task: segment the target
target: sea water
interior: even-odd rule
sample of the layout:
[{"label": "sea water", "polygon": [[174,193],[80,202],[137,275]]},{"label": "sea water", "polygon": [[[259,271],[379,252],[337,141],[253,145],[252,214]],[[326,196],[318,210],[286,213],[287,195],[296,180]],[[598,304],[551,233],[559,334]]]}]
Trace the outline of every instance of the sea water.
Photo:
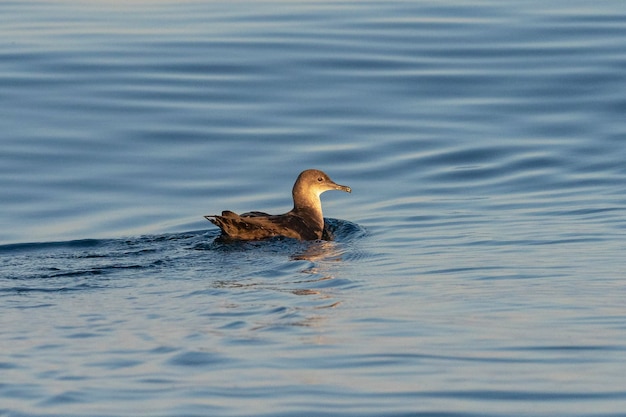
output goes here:
[{"label": "sea water", "polygon": [[[0,2],[0,416],[622,416],[626,411],[626,6],[622,1],[234,1],[32,1]],[[334,241],[301,242],[285,239],[256,242],[220,242],[217,229],[202,217],[222,210],[284,212],[291,208],[291,188],[299,171],[320,168],[354,193],[325,192],[321,200]]]}]

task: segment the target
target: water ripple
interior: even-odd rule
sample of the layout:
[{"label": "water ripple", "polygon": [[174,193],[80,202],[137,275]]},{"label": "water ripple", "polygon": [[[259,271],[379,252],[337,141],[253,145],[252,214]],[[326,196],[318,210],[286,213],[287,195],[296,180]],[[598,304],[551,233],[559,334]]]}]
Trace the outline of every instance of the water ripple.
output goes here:
[{"label": "water ripple", "polygon": [[[201,1],[81,2],[1,1],[0,90],[1,128],[0,215],[0,416],[70,415],[449,416],[579,416],[618,416],[625,408],[624,276],[626,87],[626,10],[614,1],[490,2]],[[323,194],[324,213],[335,240],[322,242],[271,241],[224,243],[203,215],[223,210],[284,212],[290,209],[293,180],[302,169],[317,167],[354,190],[347,198]]]}]

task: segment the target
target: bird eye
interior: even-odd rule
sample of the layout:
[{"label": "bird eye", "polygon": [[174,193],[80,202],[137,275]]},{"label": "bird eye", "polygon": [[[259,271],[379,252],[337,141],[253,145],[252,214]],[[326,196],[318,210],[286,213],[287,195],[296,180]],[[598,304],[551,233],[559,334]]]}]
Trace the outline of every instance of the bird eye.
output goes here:
[{"label": "bird eye", "polygon": [[323,178],[322,177],[318,177],[317,181],[318,179],[318,182],[322,182],[323,180]]}]

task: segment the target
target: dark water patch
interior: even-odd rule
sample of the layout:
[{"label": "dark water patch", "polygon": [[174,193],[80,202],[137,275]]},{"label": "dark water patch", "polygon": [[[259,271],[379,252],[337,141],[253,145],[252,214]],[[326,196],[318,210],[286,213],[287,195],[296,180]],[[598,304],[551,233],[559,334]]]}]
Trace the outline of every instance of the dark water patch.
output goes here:
[{"label": "dark water patch", "polygon": [[[332,357],[320,360],[319,367],[331,369],[337,367],[345,369],[383,369],[387,367],[405,366],[409,363],[455,363],[476,363],[491,364],[498,363],[521,364],[530,364],[535,363],[554,364],[560,362],[554,358],[531,358],[512,355],[506,357],[490,355],[460,356],[438,354],[402,353],[387,353],[383,354],[363,355],[349,357],[340,355],[336,355]],[[560,363],[568,363],[569,359],[562,359]]]},{"label": "dark water patch", "polygon": [[621,352],[626,350],[626,346],[600,345],[565,345],[561,346],[530,346],[514,347],[504,348],[505,351],[540,351],[562,353],[577,353],[601,351],[614,352],[612,351]]},{"label": "dark water patch", "polygon": [[6,370],[13,369],[17,368],[18,366],[15,364],[4,362],[0,362],[0,369]]},{"label": "dark water patch", "polygon": [[[27,309],[34,309],[54,307],[55,305],[56,304],[48,303],[29,304],[25,304],[21,304],[14,307],[14,308],[22,310]],[[8,293],[14,292],[19,293],[21,292],[19,291],[24,291],[27,293],[31,291],[31,289],[24,290],[19,288],[13,288],[15,289],[8,288],[2,290]]]},{"label": "dark water patch", "polygon": [[152,349],[149,353],[151,354],[155,354],[159,355],[164,354],[169,354],[174,352],[178,349],[170,346],[159,346],[157,347]]},{"label": "dark water patch", "polygon": [[66,337],[70,339],[79,339],[96,338],[100,336],[99,334],[90,332],[78,332],[80,333],[75,333],[67,335]]},{"label": "dark water patch", "polygon": [[144,361],[136,360],[112,359],[107,361],[93,362],[88,364],[88,366],[110,370],[115,370],[138,367],[144,363]]},{"label": "dark water patch", "polygon": [[325,218],[325,227],[332,238],[331,240],[335,240],[339,242],[349,242],[353,240],[361,238],[367,234],[367,230],[362,226],[349,221],[329,218]]},{"label": "dark water patch", "polygon": [[[380,416],[381,412],[390,417],[473,417],[477,417],[481,416],[486,417],[496,416],[498,414],[493,414],[486,412],[477,413],[461,412],[449,412],[427,411],[373,411],[363,410],[358,412],[343,411],[341,416],[352,417],[360,416],[365,417],[371,417]],[[313,404],[309,404],[311,411],[306,412],[312,417],[328,417],[335,416],[338,411],[321,411],[316,409]],[[258,414],[259,417],[268,417],[272,416],[281,417],[295,417],[299,412],[286,412],[284,413],[278,413]],[[334,408],[339,408],[338,406]]]},{"label": "dark water patch", "polygon": [[41,395],[41,389],[40,385],[36,384],[22,383],[0,383],[0,392],[3,397],[9,398],[13,398],[31,400],[38,399]]},{"label": "dark water patch", "polygon": [[549,392],[519,391],[492,390],[484,391],[473,391],[452,391],[419,393],[423,397],[431,397],[464,399],[470,399],[478,401],[482,400],[499,401],[528,401],[539,402],[578,401],[602,400],[615,399],[622,399],[626,398],[626,392],[622,391],[605,392],[601,393],[586,392],[561,392],[557,391]]},{"label": "dark water patch", "polygon": [[61,394],[56,395],[47,399],[43,401],[38,405],[42,406],[67,406],[72,404],[81,403],[85,403],[85,396],[83,392],[77,391],[72,391],[70,392],[65,392]]},{"label": "dark water patch", "polygon": [[213,368],[227,365],[229,361],[227,357],[217,353],[193,351],[177,354],[168,361],[169,365],[180,366],[187,368],[199,368],[199,370],[203,368]]},{"label": "dark water patch", "polygon": [[14,252],[18,253],[22,251],[43,250],[58,249],[62,249],[66,248],[71,249],[77,249],[94,248],[103,246],[106,242],[101,240],[93,239],[82,239],[80,240],[76,240],[64,242],[53,242],[31,243],[10,244],[4,245],[0,245],[0,252]]},{"label": "dark water patch", "polygon": [[[40,282],[38,278],[28,277],[29,281],[22,281],[20,285],[1,285],[0,292],[6,296],[17,295],[25,295],[41,293],[44,294],[70,294],[77,292],[96,290],[106,288],[106,286],[90,283],[83,282],[74,284],[65,282]],[[34,305],[27,304],[20,308],[44,308],[55,305],[48,303],[38,303]]]},{"label": "dark water patch", "polygon": [[549,216],[554,216],[558,218],[563,218],[563,216],[569,217],[586,218],[606,218],[605,214],[616,212],[622,212],[626,210],[626,207],[587,207],[583,208],[578,208],[566,210],[560,210],[548,211],[541,213]]}]

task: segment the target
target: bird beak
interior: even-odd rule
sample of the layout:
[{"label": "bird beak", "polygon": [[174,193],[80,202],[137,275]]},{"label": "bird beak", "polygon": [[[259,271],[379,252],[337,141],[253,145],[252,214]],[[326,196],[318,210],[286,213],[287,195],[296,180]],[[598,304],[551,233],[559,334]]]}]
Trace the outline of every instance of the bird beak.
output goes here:
[{"label": "bird beak", "polygon": [[348,193],[351,193],[351,188],[348,186],[341,185],[337,184],[335,184],[336,190],[339,190],[344,191]]}]

